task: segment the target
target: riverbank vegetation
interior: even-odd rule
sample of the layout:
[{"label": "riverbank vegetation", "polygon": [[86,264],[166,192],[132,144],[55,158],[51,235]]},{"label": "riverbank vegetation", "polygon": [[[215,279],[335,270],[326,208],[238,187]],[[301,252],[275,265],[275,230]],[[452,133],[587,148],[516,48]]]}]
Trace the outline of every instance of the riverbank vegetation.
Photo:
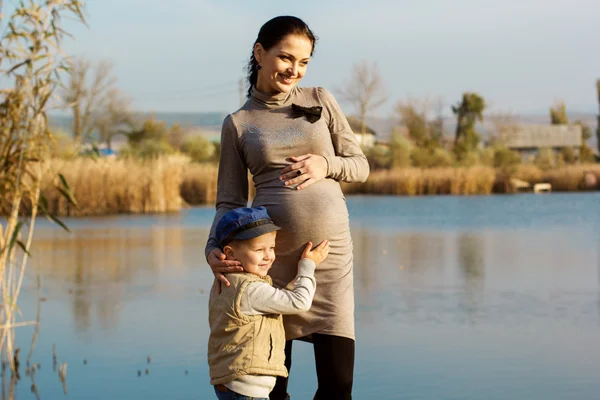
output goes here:
[{"label": "riverbank vegetation", "polygon": [[[519,153],[505,145],[504,136],[517,128],[511,115],[490,115],[492,127],[484,142],[475,122],[483,119],[484,99],[477,94],[467,93],[453,109],[457,117],[455,137],[444,135],[443,119],[431,115],[431,104],[413,100],[397,103],[398,125],[387,142],[363,147],[371,168],[370,178],[363,184],[341,184],[345,194],[404,195],[481,195],[514,193],[526,187],[531,191],[537,183],[550,183],[552,191],[598,190],[600,180],[600,164],[595,163],[593,153],[585,142],[591,137],[590,128],[582,127],[582,147],[560,149],[542,148],[528,154]],[[123,108],[117,116],[107,118],[105,111],[96,117],[102,124],[106,140],[87,145],[82,152],[79,136],[60,134],[47,151],[48,167],[41,193],[48,199],[48,208],[59,215],[90,215],[118,213],[172,212],[190,205],[212,204],[216,199],[217,169],[220,149],[218,142],[211,142],[200,133],[161,121],[149,116],[144,119],[122,116]],[[56,173],[65,177],[78,204],[75,208],[56,188]],[[567,123],[565,105],[558,104],[551,109],[552,122]],[[109,146],[119,134],[122,144],[115,154]]]},{"label": "riverbank vegetation", "polygon": [[[99,158],[83,157],[69,160],[55,159],[47,163],[40,193],[46,198],[49,212],[64,216],[99,215],[103,214],[172,212],[191,205],[213,204],[216,199],[217,165],[213,163],[195,163],[187,156],[180,154],[145,159],[127,157],[121,158]],[[594,190],[585,184],[590,174],[600,183],[600,164],[567,165],[559,168],[543,169],[533,164],[518,165],[509,175],[504,169],[478,165],[467,167],[453,166],[425,168],[410,167],[374,170],[367,181],[361,184],[341,184],[346,195],[359,194],[416,196],[423,195],[481,195],[515,193],[514,178],[532,184],[550,182],[553,191],[571,191]],[[69,202],[56,187],[56,173],[62,174],[69,183],[70,189],[77,201],[77,208]],[[250,198],[254,194],[251,187]]]},{"label": "riverbank vegetation", "polygon": [[[552,191],[595,190],[599,188],[600,168],[588,143],[593,131],[581,121],[569,122],[565,104],[558,102],[549,109],[549,126],[578,127],[580,145],[540,147],[523,150],[510,145],[510,138],[523,133],[516,118],[509,114],[486,112],[487,102],[479,93],[467,92],[450,108],[455,118],[453,127],[444,126],[448,120],[443,116],[444,102],[413,99],[399,101],[394,108],[394,126],[389,140],[362,140],[367,131],[372,131],[366,124],[367,114],[381,105],[386,96],[376,69],[365,62],[351,82],[363,80],[367,83],[339,93],[341,98],[355,105],[360,122],[353,128],[369,161],[371,175],[364,184],[341,184],[345,194],[404,195],[482,195],[512,193],[525,189],[530,190],[538,183],[550,184]],[[44,176],[40,189],[50,212],[72,216],[120,213],[172,212],[190,205],[212,204],[216,199],[217,170],[220,148],[218,140],[211,140],[195,127],[187,127],[159,120],[153,116],[133,113],[128,97],[119,91],[109,63],[78,60],[69,72],[69,84],[64,87],[64,107],[71,112],[71,127],[53,132],[41,157],[44,161]],[[57,173],[67,182],[76,206],[57,186]]]},{"label": "riverbank vegetation", "polygon": [[[3,376],[6,366],[12,371],[12,383],[19,380],[19,349],[15,347],[15,328],[30,325],[39,325],[39,321],[24,321],[18,305],[31,248],[36,219],[37,215],[45,215],[63,227],[68,229],[46,206],[46,200],[41,190],[44,179],[49,179],[56,188],[57,193],[73,205],[78,205],[63,175],[52,176],[44,171],[49,146],[54,140],[48,125],[47,111],[52,105],[57,89],[61,84],[61,74],[70,69],[70,60],[63,56],[61,44],[67,33],[62,26],[62,20],[66,18],[84,23],[83,3],[76,0],[29,0],[18,2],[11,17],[5,17],[0,3],[0,20],[3,24],[3,32],[0,38],[0,77],[4,80],[0,95],[0,293],[2,303],[0,307],[0,342]],[[31,349],[34,347],[36,334],[33,334]]]}]

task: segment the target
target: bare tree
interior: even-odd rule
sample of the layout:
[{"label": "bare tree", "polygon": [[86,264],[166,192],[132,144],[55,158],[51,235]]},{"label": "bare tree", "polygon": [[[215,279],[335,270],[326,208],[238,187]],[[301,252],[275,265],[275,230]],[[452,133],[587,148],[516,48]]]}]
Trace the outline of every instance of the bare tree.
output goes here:
[{"label": "bare tree", "polygon": [[361,122],[361,133],[366,133],[366,118],[369,112],[381,106],[387,99],[381,76],[376,63],[370,64],[364,60],[359,63],[354,65],[352,75],[348,83],[343,87],[336,90],[342,99],[350,103],[355,107]]},{"label": "bare tree", "polygon": [[99,109],[103,107],[108,99],[108,94],[115,83],[116,79],[113,74],[113,66],[108,62],[104,61],[100,62],[94,67],[90,61],[82,58],[74,61],[72,69],[70,70],[69,83],[65,91],[64,96],[65,106],[72,110],[73,124],[73,135],[76,142],[81,143],[91,136],[95,128],[95,112]]},{"label": "bare tree", "polygon": [[93,125],[97,130],[101,141],[106,144],[107,148],[111,149],[113,137],[119,134],[124,134],[130,131],[134,122],[134,118],[130,108],[131,100],[125,96],[116,88],[111,88],[107,93],[102,105],[93,118]]},{"label": "bare tree", "polygon": [[408,129],[408,135],[418,146],[422,146],[430,138],[430,126],[429,122],[430,118],[431,103],[427,99],[423,100],[412,98],[400,101],[396,104],[395,111],[400,123]]}]

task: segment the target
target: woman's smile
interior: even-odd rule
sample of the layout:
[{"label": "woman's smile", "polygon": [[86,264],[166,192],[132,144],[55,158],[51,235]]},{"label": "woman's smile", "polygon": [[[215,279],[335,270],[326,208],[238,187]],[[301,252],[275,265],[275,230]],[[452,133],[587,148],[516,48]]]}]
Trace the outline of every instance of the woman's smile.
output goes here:
[{"label": "woman's smile", "polygon": [[255,48],[255,55],[260,65],[256,86],[259,91],[266,93],[290,92],[294,86],[298,84],[305,74],[311,55],[313,48],[313,42],[304,36],[294,35],[287,35],[278,43],[267,51],[258,43]]},{"label": "woman's smile", "polygon": [[278,74],[278,78],[279,77],[281,82],[286,85],[292,85],[294,82],[296,78],[290,77],[287,76],[282,74]]}]

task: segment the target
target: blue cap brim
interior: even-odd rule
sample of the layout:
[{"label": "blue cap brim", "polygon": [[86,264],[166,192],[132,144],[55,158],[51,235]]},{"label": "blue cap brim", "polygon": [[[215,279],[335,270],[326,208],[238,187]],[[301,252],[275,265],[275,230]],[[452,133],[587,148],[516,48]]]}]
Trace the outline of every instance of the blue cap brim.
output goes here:
[{"label": "blue cap brim", "polygon": [[[272,223],[268,223],[266,224],[254,227],[239,233],[229,238],[228,237],[229,241],[236,240],[247,240],[255,238],[274,231],[280,230],[281,228]],[[228,243],[222,243],[223,246]]]}]

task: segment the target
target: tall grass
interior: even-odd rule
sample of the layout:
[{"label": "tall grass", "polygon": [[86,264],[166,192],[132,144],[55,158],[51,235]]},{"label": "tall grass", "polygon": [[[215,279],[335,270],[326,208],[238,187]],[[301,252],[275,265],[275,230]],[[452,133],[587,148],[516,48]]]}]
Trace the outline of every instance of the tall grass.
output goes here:
[{"label": "tall grass", "polygon": [[495,169],[487,167],[471,167],[469,168],[436,168],[426,169],[410,168],[378,171],[372,172],[368,180],[361,184],[342,184],[343,191],[347,194],[381,194],[414,196],[419,195],[486,195],[492,193],[496,175]]},{"label": "tall grass", "polygon": [[[417,196],[422,195],[487,195],[493,193],[509,193],[513,191],[510,184],[510,176],[505,171],[483,166],[473,167],[450,167],[425,169],[415,168],[400,168],[389,170],[380,170],[372,172],[366,182],[359,184],[341,183],[344,194],[367,194]],[[594,173],[600,183],[600,164],[567,166],[544,171],[534,165],[525,164],[520,166],[512,176],[533,184],[543,182],[551,183],[554,191],[573,191],[584,190],[583,181],[586,172]],[[216,201],[217,166],[209,164],[191,164],[186,166],[181,191],[182,198],[190,205],[210,204]],[[250,199],[254,194],[254,189],[250,178]]]},{"label": "tall grass", "polygon": [[[217,183],[218,171],[218,165],[211,163],[190,163],[185,168],[183,181],[181,187],[181,197],[187,204],[192,205],[212,204],[216,202]],[[252,199],[255,195],[255,190],[251,175],[248,175],[249,199]]]},{"label": "tall grass", "polygon": [[[192,205],[213,204],[216,200],[217,178],[217,165],[190,163],[188,158],[183,156],[166,156],[154,160],[117,159],[98,159],[52,160],[47,164],[41,189],[48,202],[49,211],[57,215],[68,216],[98,215],[121,213],[145,213],[179,211],[185,204]],[[484,195],[510,192],[507,176],[490,167],[477,166],[461,168],[450,167],[425,169],[407,168],[373,171],[366,182],[361,184],[341,184],[345,194],[403,195],[407,196],[430,195]],[[544,171],[533,165],[521,165],[513,176],[532,184],[549,181],[554,191],[582,191],[585,172],[593,172],[600,183],[600,164],[589,164],[563,167]],[[74,207],[56,190],[56,173],[62,173],[68,181],[79,208]],[[254,196],[253,179],[249,176],[250,199]]]},{"label": "tall grass", "polygon": [[[184,170],[190,159],[184,156],[167,156],[154,159],[145,160],[129,159],[101,159],[81,158],[73,160],[53,160],[47,163],[41,190],[48,202],[48,209],[58,215],[75,216],[111,214],[120,213],[149,213],[179,211],[182,206],[180,188],[183,181]],[[78,203],[78,208],[72,206],[55,188],[54,181],[56,173],[61,173],[69,183],[72,192]]]},{"label": "tall grass", "polygon": [[204,164],[190,163],[184,167],[183,179],[180,190],[182,199],[188,204],[193,205],[210,204],[216,201],[217,178],[218,172],[218,167],[213,164]]},{"label": "tall grass", "polygon": [[[60,86],[61,72],[69,69],[69,62],[60,47],[66,31],[62,28],[61,19],[70,17],[81,22],[85,21],[82,10],[83,4],[80,0],[28,0],[13,4],[14,9],[7,21],[1,12],[0,19],[5,27],[0,35],[0,78],[4,79],[0,95],[0,299],[0,347],[2,355],[2,377],[8,364],[15,377],[19,378],[18,359],[19,350],[15,350],[14,328],[38,322],[17,322],[17,317],[21,317],[18,306],[18,301],[32,244],[37,212],[45,213],[45,199],[40,194],[46,140],[53,138],[47,127],[47,112],[55,97],[55,89]],[[74,203],[67,182],[61,177],[60,191]],[[19,211],[28,208],[24,217]]]},{"label": "tall grass", "polygon": [[[592,190],[584,185],[585,174],[590,173],[596,175],[596,181],[600,183],[600,164],[583,164],[581,165],[571,165],[553,169],[543,170],[531,165],[520,165],[515,175],[516,178],[523,180],[531,184],[546,182],[552,184],[552,190],[562,192],[569,191]],[[600,189],[597,184],[596,189]]]}]

